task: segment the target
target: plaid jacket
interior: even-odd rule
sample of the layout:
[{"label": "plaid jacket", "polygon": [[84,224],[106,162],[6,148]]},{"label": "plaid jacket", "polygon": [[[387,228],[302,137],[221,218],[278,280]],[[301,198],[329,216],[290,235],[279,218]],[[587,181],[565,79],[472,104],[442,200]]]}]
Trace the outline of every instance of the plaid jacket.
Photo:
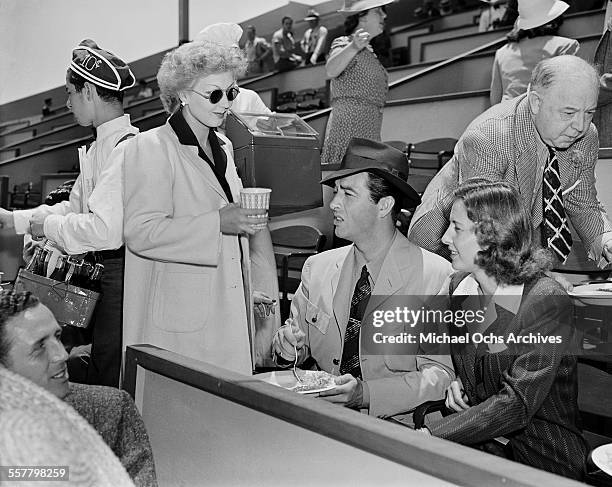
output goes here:
[{"label": "plaid jacket", "polygon": [[[543,170],[548,158],[548,149],[539,137],[532,119],[526,95],[494,106],[475,119],[468,127],[457,143],[454,156],[430,182],[413,217],[409,231],[410,240],[422,247],[446,257],[447,250],[441,242],[441,238],[449,223],[448,218],[452,204],[452,193],[459,184],[472,177],[482,177],[494,181],[504,181],[516,186],[519,190],[524,208],[531,214],[535,229],[542,223],[542,182]],[[601,242],[597,242],[600,235],[612,230],[612,225],[597,198],[594,170],[598,157],[599,146],[596,128],[592,124],[585,136],[566,150],[557,152],[566,213],[587,249],[593,249],[591,258],[598,259],[601,253]]]}]

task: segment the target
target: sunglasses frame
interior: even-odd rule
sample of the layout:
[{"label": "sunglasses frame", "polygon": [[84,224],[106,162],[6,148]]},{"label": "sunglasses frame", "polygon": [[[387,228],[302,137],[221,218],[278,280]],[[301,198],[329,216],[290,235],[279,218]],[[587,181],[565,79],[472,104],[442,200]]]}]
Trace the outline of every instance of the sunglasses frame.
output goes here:
[{"label": "sunglasses frame", "polygon": [[[208,94],[202,93],[196,90],[192,89],[185,90],[196,93],[206,99],[212,104],[218,104],[222,100],[224,92],[222,89],[218,88],[213,90]],[[230,102],[234,101],[240,92],[239,86],[234,85],[229,88],[225,91],[225,95]],[[231,93],[235,93],[231,98],[230,97]],[[218,96],[218,99],[214,99]],[[216,94],[220,93],[220,95]]]}]

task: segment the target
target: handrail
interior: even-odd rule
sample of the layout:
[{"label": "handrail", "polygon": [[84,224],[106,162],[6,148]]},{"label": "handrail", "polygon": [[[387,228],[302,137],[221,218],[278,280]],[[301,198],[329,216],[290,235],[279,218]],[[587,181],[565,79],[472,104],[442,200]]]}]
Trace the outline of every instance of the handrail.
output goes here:
[{"label": "handrail", "polygon": [[528,486],[539,487],[543,485],[576,486],[583,484],[448,441],[418,433],[323,401],[315,401],[266,383],[255,378],[242,375],[150,345],[135,345],[127,347],[123,388],[134,397],[135,393],[138,367],[249,408],[370,453],[379,457],[446,481],[461,485],[514,486]]}]

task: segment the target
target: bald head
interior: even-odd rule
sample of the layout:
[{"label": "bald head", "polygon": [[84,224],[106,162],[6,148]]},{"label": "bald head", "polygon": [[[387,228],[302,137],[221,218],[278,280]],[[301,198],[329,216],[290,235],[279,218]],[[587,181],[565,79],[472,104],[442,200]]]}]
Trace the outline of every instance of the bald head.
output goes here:
[{"label": "bald head", "polygon": [[599,88],[599,81],[597,71],[590,64],[578,57],[569,55],[563,55],[541,61],[533,70],[528,98],[530,109],[537,132],[544,143],[551,147],[563,150],[568,148],[587,133],[590,127],[592,118],[596,108]]},{"label": "bald head", "polygon": [[556,84],[563,83],[568,83],[572,84],[578,81],[583,82],[586,88],[597,91],[599,87],[599,77],[597,71],[592,65],[581,58],[573,55],[563,55],[545,59],[538,63],[532,72],[531,81],[531,85],[532,89],[547,89]]}]

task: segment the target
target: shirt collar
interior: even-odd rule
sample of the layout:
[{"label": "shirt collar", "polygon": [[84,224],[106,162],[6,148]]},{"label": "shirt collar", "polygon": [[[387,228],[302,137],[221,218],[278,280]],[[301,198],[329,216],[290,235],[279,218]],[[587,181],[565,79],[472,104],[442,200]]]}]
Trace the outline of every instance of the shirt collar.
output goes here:
[{"label": "shirt collar", "polygon": [[100,125],[96,128],[96,140],[100,140],[110,136],[114,133],[119,130],[130,126],[130,114],[124,114],[124,115],[111,120],[104,123]]},{"label": "shirt collar", "polygon": [[[179,141],[182,145],[186,145],[199,147],[199,142],[182,114],[182,110],[177,110],[169,119],[169,123],[173,130],[176,134]],[[224,141],[220,138],[218,138],[220,145],[225,145]]]},{"label": "shirt collar", "polygon": [[395,231],[393,236],[384,248],[372,259],[367,263],[362,253],[354,246],[355,269],[359,275],[364,264],[367,266],[368,272],[373,283],[375,283],[383,265],[385,259],[390,249],[397,237],[397,231]]}]

